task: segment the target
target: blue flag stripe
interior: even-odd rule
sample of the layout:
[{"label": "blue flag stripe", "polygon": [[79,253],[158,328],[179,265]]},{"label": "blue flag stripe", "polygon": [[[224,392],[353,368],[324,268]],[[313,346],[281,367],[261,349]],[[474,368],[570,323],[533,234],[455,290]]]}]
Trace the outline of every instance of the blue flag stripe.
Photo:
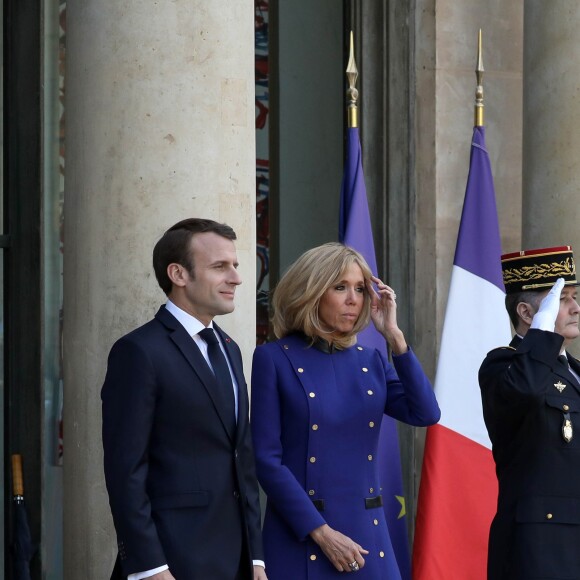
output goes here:
[{"label": "blue flag stripe", "polygon": [[501,255],[500,236],[491,166],[485,143],[485,127],[474,127],[469,172],[455,256],[454,264],[495,285],[505,293],[501,269],[501,264],[497,257]]}]

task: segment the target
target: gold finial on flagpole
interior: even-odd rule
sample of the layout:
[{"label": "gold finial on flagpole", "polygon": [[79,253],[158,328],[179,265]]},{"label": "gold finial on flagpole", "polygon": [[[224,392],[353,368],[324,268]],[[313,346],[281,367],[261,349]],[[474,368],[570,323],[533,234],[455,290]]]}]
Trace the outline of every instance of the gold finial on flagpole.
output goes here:
[{"label": "gold finial on flagpole", "polygon": [[478,127],[484,126],[484,114],[483,91],[482,83],[484,70],[482,58],[482,32],[479,28],[478,39],[478,47],[476,73],[477,84],[475,96],[474,125]]},{"label": "gold finial on flagpole", "polygon": [[348,128],[354,128],[358,127],[358,112],[357,107],[358,91],[355,86],[358,75],[358,71],[354,56],[354,49],[353,34],[351,30],[350,35],[350,50],[349,59],[346,71],[346,75],[348,80],[349,86],[347,90],[348,108]]}]

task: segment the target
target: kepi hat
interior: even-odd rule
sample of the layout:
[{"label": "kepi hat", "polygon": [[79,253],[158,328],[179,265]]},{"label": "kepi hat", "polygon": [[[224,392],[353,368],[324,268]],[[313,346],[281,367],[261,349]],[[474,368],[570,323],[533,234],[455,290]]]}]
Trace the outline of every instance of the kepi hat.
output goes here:
[{"label": "kepi hat", "polygon": [[540,291],[551,288],[558,278],[563,278],[566,285],[578,285],[574,258],[571,246],[554,247],[522,251],[502,255],[501,259],[503,278],[506,294],[511,294],[523,291]]}]

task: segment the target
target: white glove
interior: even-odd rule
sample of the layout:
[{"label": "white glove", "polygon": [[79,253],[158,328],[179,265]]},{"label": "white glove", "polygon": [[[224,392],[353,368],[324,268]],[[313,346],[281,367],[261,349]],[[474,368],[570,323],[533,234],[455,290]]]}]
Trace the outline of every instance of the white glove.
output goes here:
[{"label": "white glove", "polygon": [[554,332],[556,319],[559,312],[561,292],[565,284],[564,279],[560,277],[546,296],[542,300],[538,310],[534,316],[530,328],[534,329],[538,329],[546,331]]}]

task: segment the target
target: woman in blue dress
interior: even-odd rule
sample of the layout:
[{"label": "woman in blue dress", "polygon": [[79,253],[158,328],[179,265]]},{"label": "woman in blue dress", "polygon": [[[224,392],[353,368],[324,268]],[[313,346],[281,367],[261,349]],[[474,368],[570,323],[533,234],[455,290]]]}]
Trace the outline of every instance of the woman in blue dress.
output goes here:
[{"label": "woman in blue dress", "polygon": [[[258,347],[254,355],[252,374],[252,428],[258,478],[267,496],[267,505],[263,532],[267,575],[272,580],[321,580],[338,578],[343,572],[356,573],[361,580],[401,580],[385,520],[377,464],[377,450],[381,420],[384,413],[411,425],[426,426],[438,422],[440,414],[430,383],[397,324],[395,291],[372,274],[363,257],[353,249],[336,243],[329,243],[306,252],[289,269],[279,282],[273,297],[273,327],[278,340]],[[356,343],[356,336],[371,320],[392,351],[394,367],[378,350]]]}]

